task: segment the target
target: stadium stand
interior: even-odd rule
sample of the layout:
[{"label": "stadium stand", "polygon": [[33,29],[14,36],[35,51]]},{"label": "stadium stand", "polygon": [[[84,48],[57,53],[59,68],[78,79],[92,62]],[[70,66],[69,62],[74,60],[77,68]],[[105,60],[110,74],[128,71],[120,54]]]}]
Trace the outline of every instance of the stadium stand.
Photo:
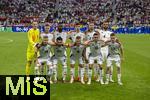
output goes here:
[{"label": "stadium stand", "polygon": [[36,19],[40,21],[40,23],[47,22],[49,22],[57,24],[62,24],[62,23],[66,24],[77,23],[81,23],[85,25],[90,22],[94,22],[97,26],[98,25],[103,21],[108,18],[110,18],[110,20],[113,27],[114,25],[121,26],[126,26],[130,27],[137,26],[149,26],[150,22],[150,5],[149,0],[0,0],[0,13],[1,11],[0,18],[0,24],[3,25],[22,25],[30,23],[31,21]]}]

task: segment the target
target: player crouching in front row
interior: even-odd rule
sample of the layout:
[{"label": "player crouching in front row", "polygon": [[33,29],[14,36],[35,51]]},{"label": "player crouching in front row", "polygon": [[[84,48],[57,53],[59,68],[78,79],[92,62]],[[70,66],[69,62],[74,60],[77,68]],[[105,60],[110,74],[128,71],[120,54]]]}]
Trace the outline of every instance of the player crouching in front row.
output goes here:
[{"label": "player crouching in front row", "polygon": [[97,63],[99,67],[100,81],[101,84],[104,84],[103,80],[102,69],[102,61],[101,48],[104,44],[104,41],[100,40],[99,41],[99,37],[98,33],[94,33],[92,41],[89,42],[90,51],[89,58],[89,63],[88,78],[88,83],[86,84],[91,84],[92,71],[92,67],[93,67],[95,61],[97,61]]},{"label": "player crouching in front row", "polygon": [[[111,35],[111,40],[105,42],[101,40],[99,40],[99,36],[97,32],[95,34],[94,32],[93,38],[91,41],[87,41],[83,43],[81,43],[81,36],[79,36],[77,35],[75,39],[76,39],[75,43],[66,45],[67,44],[64,44],[62,39],[63,38],[59,37],[56,39],[56,43],[48,43],[48,37],[44,37],[41,44],[39,44],[35,47],[37,47],[37,51],[39,54],[38,58],[37,59],[37,65],[35,68],[36,75],[43,74],[43,63],[47,63],[46,64],[48,67],[47,75],[51,76],[50,77],[50,83],[54,83],[51,80],[51,79],[54,73],[54,82],[57,82],[57,70],[58,60],[60,60],[62,64],[63,69],[62,73],[63,81],[64,83],[66,81],[67,67],[67,65],[65,53],[67,47],[70,47],[71,49],[70,63],[71,69],[70,68],[71,78],[70,83],[72,83],[74,82],[75,72],[75,64],[78,59],[79,61],[79,65],[81,69],[81,76],[80,74],[82,84],[85,84],[84,79],[84,68],[83,57],[84,47],[85,49],[88,45],[90,49],[89,60],[88,79],[88,80],[87,84],[91,84],[92,72],[92,68],[95,60],[96,61],[97,61],[99,67],[100,81],[101,84],[104,84],[103,80],[102,69],[102,62],[101,47],[109,45],[108,46],[109,50],[109,54],[107,60],[106,76],[106,80],[105,84],[109,84],[110,69],[110,65],[111,67],[113,60],[114,62],[115,60],[118,71],[118,84],[121,85],[122,85],[121,78],[121,73],[120,62],[121,64],[120,55],[121,57],[123,56],[123,52],[121,44],[116,38],[114,33],[112,34]],[[50,57],[49,55],[51,51],[52,47],[54,49],[54,53],[53,57]],[[121,56],[120,54],[121,51]],[[53,68],[52,66],[53,64]]]},{"label": "player crouching in front row", "polygon": [[[36,57],[38,57],[36,62],[35,71],[35,75],[44,75],[44,65],[46,62],[47,68],[47,75],[50,76],[50,83],[52,83],[51,78],[53,73],[53,69],[51,59],[50,61],[51,57],[49,55],[51,51],[51,47],[53,46],[50,46],[55,44],[53,43],[48,43],[48,37],[46,36],[44,36],[42,40],[42,43],[41,44],[37,44],[36,47],[36,53],[38,56]],[[36,76],[35,81],[38,81],[39,79],[39,77],[37,77]]]},{"label": "player crouching in front row", "polygon": [[57,45],[53,46],[54,51],[54,55],[52,56],[53,70],[54,78],[54,82],[57,83],[57,73],[58,61],[61,61],[63,70],[62,71],[62,80],[65,84],[66,80],[67,70],[67,58],[65,54],[66,50],[66,48],[69,46],[63,43],[63,39],[60,37],[59,36],[56,40],[56,43],[55,44]]},{"label": "player crouching in front row", "polygon": [[[60,37],[57,38],[55,44],[54,42],[50,42],[49,44],[48,40],[48,36],[44,36],[41,44],[37,44],[36,47],[37,50],[36,51],[37,55],[38,53],[39,55],[37,59],[37,66],[35,68],[35,75],[43,75],[44,73],[44,66],[45,62],[48,67],[47,74],[49,77],[50,75],[50,81],[51,85],[53,83],[52,78],[54,74],[54,81],[56,84],[57,80],[57,70],[58,60],[60,60],[62,64],[63,68],[62,77],[63,75],[63,82],[67,81],[66,80],[67,68],[66,56],[65,55],[66,47],[68,47],[68,46],[64,44],[62,38]],[[52,53],[51,50],[54,49],[54,54],[51,58],[50,56],[50,53]],[[38,76],[36,80],[39,80]]]},{"label": "player crouching in front row", "polygon": [[81,83],[84,84],[85,84],[84,79],[84,69],[83,54],[84,50],[87,44],[85,41],[84,45],[82,42],[81,44],[81,36],[79,35],[78,34],[75,38],[75,43],[74,44],[70,44],[71,50],[70,63],[71,69],[70,70],[71,78],[70,83],[73,83],[74,82],[75,74],[75,64],[77,60],[79,63],[80,71],[79,69],[80,76],[79,76],[81,79]]},{"label": "player crouching in front row", "polygon": [[[99,79],[101,84],[104,84],[103,79],[102,68],[101,64],[102,66],[102,58],[101,51],[101,47],[107,46],[108,45],[109,50],[109,54],[107,60],[106,76],[106,80],[105,84],[108,84],[109,83],[110,69],[111,65],[112,67],[112,62],[115,61],[116,63],[116,64],[118,71],[118,84],[121,85],[122,85],[121,78],[121,73],[120,62],[121,64],[120,55],[122,59],[123,55],[123,51],[121,43],[119,41],[116,37],[114,33],[111,34],[111,40],[109,41],[103,42],[105,41],[99,40],[98,35],[98,33],[94,33],[93,38],[93,40],[88,43],[90,44],[88,44],[90,48],[89,63],[88,79],[88,83],[86,84],[91,84],[92,70],[93,65],[95,60],[97,61],[99,68],[100,79]],[[121,56],[120,54],[121,51]]]}]

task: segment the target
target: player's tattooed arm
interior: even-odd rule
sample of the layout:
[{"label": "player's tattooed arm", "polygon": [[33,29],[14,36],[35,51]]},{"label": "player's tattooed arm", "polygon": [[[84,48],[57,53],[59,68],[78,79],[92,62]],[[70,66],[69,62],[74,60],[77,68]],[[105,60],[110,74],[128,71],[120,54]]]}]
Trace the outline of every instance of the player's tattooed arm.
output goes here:
[{"label": "player's tattooed arm", "polygon": [[99,39],[99,40],[101,43],[105,43],[104,40]]},{"label": "player's tattooed arm", "polygon": [[84,41],[83,44],[85,46],[89,46],[92,41]]},{"label": "player's tattooed arm", "polygon": [[88,63],[88,60],[86,56],[86,48],[84,48],[83,53],[82,55],[84,60],[85,60],[86,63]]},{"label": "player's tattooed arm", "polygon": [[34,47],[38,49],[42,46],[41,45],[40,43],[36,43]]},{"label": "player's tattooed arm", "polygon": [[123,57],[124,55],[122,43],[120,42],[118,38],[116,38],[116,42],[119,43],[120,47],[121,58],[123,61],[124,58]]},{"label": "player's tattooed arm", "polygon": [[107,43],[111,42],[111,40],[107,40],[107,41],[104,42]]},{"label": "player's tattooed arm", "polygon": [[68,43],[68,47],[73,47],[75,45],[72,43]]},{"label": "player's tattooed arm", "polygon": [[66,33],[68,34],[66,35],[70,35],[72,32],[72,31],[70,31]]},{"label": "player's tattooed arm", "polygon": [[101,43],[103,48],[104,47],[108,45],[107,43],[102,40],[98,40],[100,41],[100,45]]},{"label": "player's tattooed arm", "polygon": [[120,44],[121,44],[121,43],[118,38],[116,38],[116,42]]},{"label": "player's tattooed arm", "polygon": [[34,48],[35,49],[35,53],[37,56],[38,51],[42,45],[43,44],[37,43]]}]

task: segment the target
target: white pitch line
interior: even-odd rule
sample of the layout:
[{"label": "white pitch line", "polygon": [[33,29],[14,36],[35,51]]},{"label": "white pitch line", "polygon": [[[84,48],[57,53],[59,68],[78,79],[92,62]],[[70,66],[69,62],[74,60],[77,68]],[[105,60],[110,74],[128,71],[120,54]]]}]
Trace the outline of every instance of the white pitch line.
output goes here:
[{"label": "white pitch line", "polygon": [[0,44],[11,43],[15,40],[12,39],[4,38],[3,37],[4,41],[7,41],[5,42],[0,42]]}]

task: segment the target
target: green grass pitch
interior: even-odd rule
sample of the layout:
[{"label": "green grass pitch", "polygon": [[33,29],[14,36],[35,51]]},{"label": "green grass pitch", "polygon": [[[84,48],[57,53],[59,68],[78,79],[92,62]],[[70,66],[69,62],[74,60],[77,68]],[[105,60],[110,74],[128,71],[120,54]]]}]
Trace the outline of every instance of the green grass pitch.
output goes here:
[{"label": "green grass pitch", "polygon": [[[123,43],[124,49],[125,60],[122,65],[122,80],[124,85],[122,86],[117,85],[117,83],[112,83],[108,85],[100,85],[100,84],[93,81],[93,82],[90,86],[88,85],[83,85],[78,82],[73,83],[75,84],[64,83],[66,84],[60,83],[51,85],[50,90],[51,91],[50,96],[51,100],[150,100],[150,35],[141,35],[143,34],[137,35],[129,35],[125,34],[127,35],[118,35],[119,39]],[[25,33],[8,33],[1,32],[0,35],[0,74],[3,75],[8,75],[25,74],[26,53],[27,43],[27,34]],[[114,79],[116,82],[116,68],[114,68]],[[61,68],[59,66],[59,76],[61,76],[60,72]],[[32,68],[32,74],[33,72],[33,66]],[[69,75],[69,71],[68,69],[68,73]]]}]

